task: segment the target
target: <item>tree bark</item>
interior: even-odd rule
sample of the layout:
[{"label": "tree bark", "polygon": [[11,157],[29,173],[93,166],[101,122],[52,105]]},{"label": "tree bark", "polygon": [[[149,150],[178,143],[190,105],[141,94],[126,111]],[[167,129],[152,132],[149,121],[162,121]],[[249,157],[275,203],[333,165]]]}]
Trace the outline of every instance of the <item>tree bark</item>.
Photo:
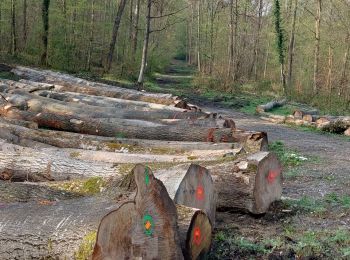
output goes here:
[{"label": "tree bark", "polygon": [[91,68],[91,58],[93,49],[94,33],[95,14],[95,0],[91,0],[91,6],[90,23],[90,31],[89,44],[87,58],[87,66],[86,66],[89,71]]},{"label": "tree bark", "polygon": [[42,11],[43,31],[43,35],[42,39],[43,45],[43,51],[41,57],[41,64],[47,66],[48,64],[48,43],[49,23],[49,12],[50,0],[43,0],[42,5]]},{"label": "tree bark", "polygon": [[145,73],[147,64],[148,53],[149,39],[151,31],[151,14],[152,4],[152,0],[147,0],[147,6],[146,25],[146,29],[144,39],[144,41],[142,54],[141,65],[138,80],[137,82],[139,89],[142,87],[144,80]]},{"label": "tree bark", "polygon": [[214,181],[215,188],[218,193],[217,208],[220,210],[225,210],[235,208],[255,214],[261,214],[266,213],[271,203],[281,198],[282,190],[282,167],[276,156],[274,154],[267,152],[261,152],[255,154],[249,155],[233,162],[208,167]]},{"label": "tree bark", "polygon": [[145,153],[150,150],[153,153],[167,153],[171,154],[180,153],[189,153],[195,150],[199,151],[204,150],[216,151],[233,149],[234,144],[226,143],[189,142],[164,141],[139,139],[130,139],[110,137],[106,137],[91,135],[83,135],[69,132],[35,129],[28,129],[26,125],[11,125],[14,121],[6,119],[4,123],[2,118],[0,118],[1,121],[0,126],[3,129],[2,133],[7,132],[12,139],[12,140],[7,139],[3,136],[2,138],[19,145],[25,146],[23,142],[26,140],[32,140],[32,141],[60,148],[72,148],[96,151],[102,151],[117,152],[123,149],[127,149],[131,152],[141,152]]},{"label": "tree bark", "polygon": [[7,142],[0,142],[0,180],[8,180],[21,182],[28,181],[35,182],[65,180],[73,178],[80,178],[98,176],[106,177],[109,176],[116,176],[117,170],[112,167],[113,164],[84,161],[68,157],[63,157],[56,153],[48,153],[37,151],[33,149],[6,143]]},{"label": "tree bark", "polygon": [[293,64],[294,55],[295,37],[295,31],[297,14],[298,4],[298,0],[295,0],[294,7],[292,25],[291,35],[290,38],[289,47],[288,66],[288,86],[290,92],[292,88]]},{"label": "tree bark", "polygon": [[122,16],[123,15],[127,0],[121,0],[119,5],[117,15],[115,19],[114,24],[112,36],[112,40],[111,41],[108,55],[107,59],[106,70],[109,71],[110,71],[112,62],[113,60],[113,56],[115,48],[117,41],[118,33]]},{"label": "tree bark", "polygon": [[285,105],[287,101],[286,99],[282,99],[284,100],[276,101],[272,101],[266,104],[257,106],[256,111],[258,113],[262,113],[270,111],[274,109]]},{"label": "tree bark", "polygon": [[47,83],[55,85],[55,90],[61,92],[69,91],[92,95],[127,99],[130,100],[136,100],[169,105],[173,105],[177,98],[169,94],[162,94],[146,93],[138,91],[131,89],[127,89],[115,86],[99,83],[89,81],[78,78],[65,74],[49,71],[43,71],[31,69],[24,67],[17,66],[11,71],[21,77],[35,81]]},{"label": "tree bark", "polygon": [[23,0],[23,40],[24,46],[23,48],[27,47],[26,46],[27,40],[27,0]]},{"label": "tree bark", "polygon": [[315,26],[315,42],[314,61],[314,66],[313,85],[313,91],[314,95],[318,94],[319,90],[319,84],[318,80],[319,74],[319,70],[320,50],[320,32],[321,16],[322,0],[315,0],[316,7]]},{"label": "tree bark", "polygon": [[17,40],[16,23],[16,0],[11,0],[11,54],[15,56],[17,55]]},{"label": "tree bark", "polygon": [[125,138],[164,140],[172,141],[217,142],[235,142],[240,144],[246,152],[258,151],[267,149],[267,137],[266,133],[260,132],[252,132],[234,129],[225,128],[221,129],[214,128],[192,127],[171,126],[151,127],[147,127],[127,125],[120,125],[102,122],[95,119],[85,119],[72,115],[64,115],[42,112],[37,114],[25,111],[21,111],[14,108],[0,109],[0,115],[4,116],[11,119],[18,119],[28,121],[32,121],[38,123],[39,127],[47,127],[53,129],[86,134],[114,137],[121,135]]},{"label": "tree bark", "polygon": [[140,12],[140,1],[142,0],[136,0],[136,4],[134,14],[133,32],[132,35],[132,61],[135,61],[136,51],[137,51],[138,37],[138,32],[139,28],[138,28]]}]

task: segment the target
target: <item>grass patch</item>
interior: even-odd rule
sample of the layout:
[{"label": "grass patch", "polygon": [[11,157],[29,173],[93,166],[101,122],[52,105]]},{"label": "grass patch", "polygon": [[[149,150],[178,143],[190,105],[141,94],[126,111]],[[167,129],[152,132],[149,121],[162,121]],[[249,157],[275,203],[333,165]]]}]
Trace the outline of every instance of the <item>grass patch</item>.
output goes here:
[{"label": "grass patch", "polygon": [[272,142],[274,143],[269,144],[269,150],[275,153],[285,167],[298,166],[299,166],[306,161],[310,159],[300,155],[296,152],[290,149],[286,148],[283,142],[279,141]]},{"label": "grass patch", "polygon": [[99,193],[105,188],[107,184],[105,180],[101,177],[93,177],[88,179],[82,180],[67,181],[58,183],[54,183],[49,186],[59,189],[60,190],[62,190],[77,193],[83,195],[93,195]]},{"label": "grass patch", "polygon": [[94,247],[96,240],[97,234],[95,231],[89,233],[83,238],[82,242],[79,246],[79,248],[77,251],[74,255],[75,256],[75,260],[85,260],[90,259],[91,256],[93,252]]}]

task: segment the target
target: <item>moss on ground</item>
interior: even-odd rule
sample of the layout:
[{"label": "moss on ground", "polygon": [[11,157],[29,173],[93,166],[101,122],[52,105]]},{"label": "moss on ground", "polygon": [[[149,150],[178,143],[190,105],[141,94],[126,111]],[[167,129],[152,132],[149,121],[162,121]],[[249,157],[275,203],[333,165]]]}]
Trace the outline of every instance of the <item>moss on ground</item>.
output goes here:
[{"label": "moss on ground", "polygon": [[93,252],[94,246],[96,241],[97,233],[96,231],[88,233],[83,239],[82,242],[79,246],[78,250],[74,253],[75,260],[86,260],[90,259]]}]

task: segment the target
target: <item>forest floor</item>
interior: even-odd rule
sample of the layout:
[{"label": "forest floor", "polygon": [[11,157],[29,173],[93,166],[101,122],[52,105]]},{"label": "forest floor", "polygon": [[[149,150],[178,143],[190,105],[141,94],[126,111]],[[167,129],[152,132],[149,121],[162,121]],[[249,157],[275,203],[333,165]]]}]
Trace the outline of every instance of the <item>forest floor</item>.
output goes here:
[{"label": "forest floor", "polygon": [[243,106],[239,109],[231,109],[222,104],[222,100],[217,100],[196,93],[197,89],[190,89],[193,71],[177,60],[168,69],[166,75],[159,74],[155,75],[156,80],[151,86],[151,90],[174,93],[186,96],[191,102],[201,106],[206,111],[215,112],[233,118],[239,128],[250,130],[266,131],[272,148],[280,157],[284,165],[284,182],[283,199],[271,207],[270,212],[262,216],[253,216],[238,212],[218,212],[214,243],[211,258],[218,259],[350,259],[350,139],[345,137],[292,128],[287,126],[266,122],[251,114],[240,112],[251,105]]}]

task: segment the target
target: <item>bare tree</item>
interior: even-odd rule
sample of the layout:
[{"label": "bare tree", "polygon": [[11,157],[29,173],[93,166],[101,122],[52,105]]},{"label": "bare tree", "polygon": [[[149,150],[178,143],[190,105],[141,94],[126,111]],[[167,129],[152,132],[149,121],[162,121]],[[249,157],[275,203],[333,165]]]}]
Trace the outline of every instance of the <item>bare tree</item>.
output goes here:
[{"label": "bare tree", "polygon": [[91,58],[93,46],[94,34],[94,30],[95,12],[95,0],[91,0],[91,6],[90,23],[90,32],[89,45],[87,57],[87,69],[90,70],[91,64]]},{"label": "bare tree", "polygon": [[322,4],[322,0],[315,0],[316,7],[315,24],[315,42],[314,61],[314,66],[313,85],[313,92],[314,94],[318,94],[319,90],[318,81],[319,71],[320,51],[320,30],[321,18]]},{"label": "bare tree", "polygon": [[42,12],[43,28],[44,30],[42,39],[43,41],[44,48],[43,52],[41,56],[41,64],[44,65],[48,65],[48,41],[49,23],[49,12],[50,0],[43,0],[42,5]]},{"label": "bare tree", "polygon": [[16,55],[17,53],[17,41],[16,24],[16,0],[11,0],[11,53],[12,55]]},{"label": "bare tree", "polygon": [[118,33],[122,16],[123,15],[127,0],[121,0],[120,4],[119,5],[118,10],[114,23],[113,31],[112,35],[112,39],[110,45],[108,56],[107,55],[106,71],[110,71],[112,62],[113,60],[113,56],[115,48],[117,41]]},{"label": "bare tree", "polygon": [[291,90],[292,79],[293,71],[293,63],[294,55],[295,37],[296,22],[298,5],[298,0],[295,0],[294,3],[293,18],[292,22],[292,26],[289,44],[288,67],[288,81],[287,79],[289,90]]}]

